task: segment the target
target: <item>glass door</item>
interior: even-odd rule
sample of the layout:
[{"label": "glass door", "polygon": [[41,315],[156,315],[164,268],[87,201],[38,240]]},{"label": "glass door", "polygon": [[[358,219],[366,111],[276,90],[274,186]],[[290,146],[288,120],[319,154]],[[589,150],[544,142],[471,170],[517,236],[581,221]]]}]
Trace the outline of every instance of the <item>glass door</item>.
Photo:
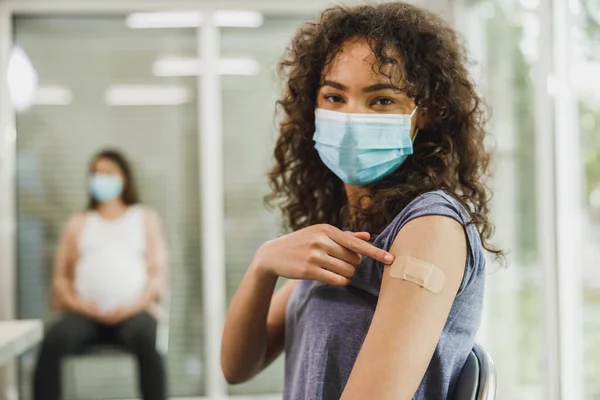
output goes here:
[{"label": "glass door", "polygon": [[576,92],[578,137],[579,147],[577,162],[581,165],[580,169],[582,207],[581,242],[582,256],[582,289],[583,317],[584,391],[586,400],[600,399],[600,303],[600,221],[600,86],[597,76],[600,70],[600,2],[589,0],[573,1],[574,39],[574,54],[572,66],[572,86]]}]

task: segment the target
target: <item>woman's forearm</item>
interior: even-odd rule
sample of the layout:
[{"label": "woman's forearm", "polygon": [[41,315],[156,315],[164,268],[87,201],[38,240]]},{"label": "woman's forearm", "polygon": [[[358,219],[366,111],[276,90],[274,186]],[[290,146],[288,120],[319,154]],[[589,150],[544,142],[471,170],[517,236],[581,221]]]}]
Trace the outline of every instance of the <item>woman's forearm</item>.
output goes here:
[{"label": "woman's forearm", "polygon": [[54,281],[54,289],[60,303],[67,309],[71,311],[77,312],[81,312],[81,301],[76,295],[73,289],[71,283],[67,279],[63,278],[56,278]]},{"label": "woman's forearm", "polygon": [[221,353],[221,362],[224,375],[229,383],[237,383],[244,382],[260,372],[264,365],[269,345],[267,331],[267,320],[269,308],[277,280],[277,276],[264,271],[259,264],[253,263],[249,268],[233,299],[228,311],[223,337]]},{"label": "woman's forearm", "polygon": [[162,280],[157,276],[153,276],[149,278],[149,279],[144,290],[139,298],[129,307],[132,314],[134,313],[141,312],[150,308],[153,303],[157,301],[161,297],[163,290]]}]

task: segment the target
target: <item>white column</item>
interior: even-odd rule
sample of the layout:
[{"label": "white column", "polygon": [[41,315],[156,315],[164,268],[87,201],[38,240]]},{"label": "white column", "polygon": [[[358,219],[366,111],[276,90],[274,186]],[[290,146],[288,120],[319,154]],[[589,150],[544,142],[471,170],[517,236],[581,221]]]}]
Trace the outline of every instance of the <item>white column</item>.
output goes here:
[{"label": "white column", "polygon": [[[475,63],[470,66],[470,72],[480,93],[487,93],[487,85],[486,78],[483,74],[483,67],[485,63],[487,54],[486,25],[488,21],[476,7],[466,5],[463,1],[456,1],[453,5],[452,16],[451,20],[453,25],[466,40],[469,54]],[[492,336],[492,303],[493,299],[491,295],[492,290],[487,289],[484,294],[484,301],[481,324],[477,333],[476,341],[488,350]],[[489,259],[487,265],[492,265]],[[490,278],[494,279],[495,275]]]},{"label": "white column", "polygon": [[558,332],[558,279],[556,254],[557,242],[556,229],[554,169],[555,164],[554,149],[554,128],[552,99],[548,91],[548,83],[552,68],[552,9],[550,2],[541,2],[536,11],[540,27],[538,42],[538,60],[534,68],[533,80],[534,88],[535,118],[535,155],[537,226],[537,235],[538,263],[542,269],[543,289],[543,364],[545,368],[544,385],[545,391],[543,399],[554,400],[559,400],[560,374],[560,366]]},{"label": "white column", "polygon": [[[8,6],[0,4],[0,320],[15,318],[16,279],[15,274],[15,238],[16,234],[15,211],[15,149],[16,138],[14,113],[10,103],[6,78],[8,62],[12,45],[12,13]],[[17,397],[15,365],[12,363],[0,369],[0,399],[13,400]]]},{"label": "white column", "polygon": [[220,360],[221,338],[226,309],[226,297],[224,225],[222,122],[221,82],[216,65],[220,55],[220,43],[219,28],[213,24],[211,11],[206,13],[202,26],[198,31],[198,53],[202,60],[203,72],[198,79],[198,91],[200,98],[198,105],[200,144],[200,165],[201,233],[202,239],[201,248],[202,256],[205,345],[206,397],[218,400],[227,397],[227,387],[221,371]]},{"label": "white column", "polygon": [[[518,192],[519,172],[517,162],[518,152],[516,110],[514,106],[515,94],[507,85],[514,76],[514,63],[504,62],[497,66],[495,76],[487,76],[490,93],[487,97],[493,105],[493,119],[491,124],[496,145],[494,162],[495,166],[492,188],[493,192],[491,215],[496,227],[494,240],[502,249],[507,251],[508,268],[492,273],[499,267],[494,264],[488,264],[488,276],[487,287],[489,304],[486,311],[491,312],[495,332],[502,332],[502,335],[491,335],[490,340],[494,351],[499,353],[496,358],[503,360],[497,363],[498,379],[498,394],[500,398],[511,396],[511,398],[522,399],[527,397],[517,397],[516,393],[520,392],[518,371],[521,357],[507,357],[506,354],[518,354],[518,333],[519,309],[518,296],[525,281],[524,266],[519,264],[517,258],[510,254],[518,248]],[[497,54],[510,54],[512,43],[504,40],[495,44]]]},{"label": "white column", "polygon": [[581,199],[582,187],[581,181],[582,177],[576,98],[570,86],[570,64],[573,59],[572,53],[573,41],[572,37],[573,21],[568,2],[563,0],[553,0],[553,56],[554,76],[551,82],[551,88],[555,95],[554,100],[556,193],[556,225],[558,280],[559,339],[560,370],[561,374],[560,386],[561,400],[583,399],[583,334],[581,264],[582,203]]},{"label": "white column", "polygon": [[[491,353],[498,361],[496,365],[498,373],[498,397],[522,398],[515,395],[520,391],[519,384],[518,369],[520,358],[513,356],[518,350],[518,321],[519,311],[518,296],[524,280],[523,268],[511,254],[518,248],[517,234],[519,229],[518,220],[518,174],[517,157],[518,153],[517,118],[514,102],[515,93],[507,85],[515,74],[514,65],[509,60],[494,67],[494,76],[489,75],[492,66],[488,63],[490,41],[486,38],[488,29],[498,29],[492,16],[493,5],[484,3],[472,7],[469,35],[471,43],[478,43],[479,61],[483,69],[479,89],[489,103],[493,105],[493,119],[488,127],[491,131],[495,142],[494,155],[494,176],[490,183],[494,195],[492,199],[491,216],[496,228],[494,242],[507,253],[508,268],[499,270],[499,265],[489,262],[487,266],[488,276],[484,309],[486,316],[483,321],[488,323],[487,329],[490,333],[483,344],[488,345]],[[511,53],[513,44],[505,40],[494,44],[496,53],[506,55]],[[490,332],[503,332],[500,336]]]}]

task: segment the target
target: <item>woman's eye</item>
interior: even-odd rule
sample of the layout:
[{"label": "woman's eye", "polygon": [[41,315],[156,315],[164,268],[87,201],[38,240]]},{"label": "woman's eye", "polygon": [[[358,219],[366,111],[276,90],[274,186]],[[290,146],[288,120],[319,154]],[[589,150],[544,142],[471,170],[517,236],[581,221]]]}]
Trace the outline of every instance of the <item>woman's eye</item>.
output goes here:
[{"label": "woman's eye", "polygon": [[326,95],[325,98],[329,101],[330,101],[334,103],[341,103],[344,101],[342,97],[337,95]]},{"label": "woman's eye", "polygon": [[390,105],[393,103],[393,100],[389,98],[378,98],[372,103],[375,105],[385,106]]}]

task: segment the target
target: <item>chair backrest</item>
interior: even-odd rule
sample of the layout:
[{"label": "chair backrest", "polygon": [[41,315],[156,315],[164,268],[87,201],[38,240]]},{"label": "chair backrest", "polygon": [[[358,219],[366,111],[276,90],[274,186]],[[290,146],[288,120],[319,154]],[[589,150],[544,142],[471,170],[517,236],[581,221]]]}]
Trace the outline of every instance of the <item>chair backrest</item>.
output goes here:
[{"label": "chair backrest", "polygon": [[479,363],[475,354],[472,350],[465,363],[456,383],[452,399],[455,400],[477,400],[477,397],[479,385],[480,372]]},{"label": "chair backrest", "polygon": [[496,375],[494,363],[489,353],[480,346],[476,344],[467,359],[456,384],[452,398],[454,400],[494,400],[496,391]]},{"label": "chair backrest", "polygon": [[170,331],[171,298],[171,293],[169,289],[164,295],[161,303],[163,315],[159,317],[158,326],[157,325],[156,344],[157,349],[164,357],[168,354]]},{"label": "chair backrest", "polygon": [[478,394],[477,400],[494,400],[496,396],[496,388],[497,384],[496,377],[496,371],[494,362],[490,354],[482,347],[476,344],[475,345],[473,351],[478,359],[480,371]]}]

